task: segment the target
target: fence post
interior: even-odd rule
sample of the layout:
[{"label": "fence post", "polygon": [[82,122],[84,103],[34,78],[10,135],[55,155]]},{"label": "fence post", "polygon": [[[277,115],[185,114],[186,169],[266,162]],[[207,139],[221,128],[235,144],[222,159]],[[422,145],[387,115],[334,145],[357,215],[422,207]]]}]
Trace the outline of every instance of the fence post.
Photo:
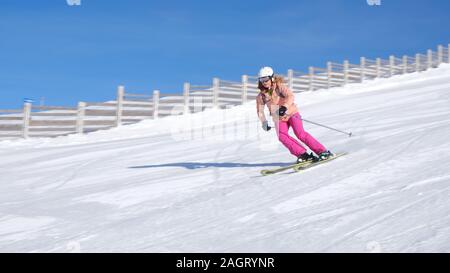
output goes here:
[{"label": "fence post", "polygon": [[345,86],[348,82],[349,74],[348,76],[349,68],[349,62],[350,61],[346,60],[344,62],[344,84]]},{"label": "fence post", "polygon": [[360,60],[360,64],[361,68],[360,66],[361,72],[360,76],[361,78],[361,84],[364,80],[365,76],[365,74],[366,58],[365,57],[361,57]]},{"label": "fence post", "polygon": [[327,62],[327,87],[328,89],[331,88],[332,70],[332,64],[331,62]]},{"label": "fence post", "polygon": [[220,86],[219,88],[220,81],[219,78],[213,78],[213,108],[218,108],[219,90]]},{"label": "fence post", "polygon": [[84,102],[78,102],[77,112],[76,131],[77,134],[83,134],[84,132],[84,120],[86,103]]},{"label": "fence post", "polygon": [[189,114],[190,112],[190,99],[189,95],[190,91],[190,83],[186,82],[187,83],[184,83],[183,87],[184,105],[184,114]]},{"label": "fence post", "polygon": [[28,138],[29,129],[31,116],[31,112],[32,104],[29,102],[25,102],[23,106],[23,121],[22,136],[24,139]]},{"label": "fence post", "polygon": [[402,59],[403,65],[403,74],[409,73],[408,72],[408,56],[404,55]]},{"label": "fence post", "polygon": [[381,58],[377,58],[376,61],[376,76],[378,79],[381,75]]},{"label": "fence post", "polygon": [[438,47],[438,67],[442,62],[443,64],[443,47],[444,46],[440,45]]},{"label": "fence post", "polygon": [[395,58],[395,57],[391,55],[390,57],[389,55],[389,70],[390,76],[391,78],[394,74]]},{"label": "fence post", "polygon": [[420,54],[416,54],[416,72],[420,72],[421,65],[420,58]]},{"label": "fence post", "polygon": [[288,80],[288,85],[289,89],[293,92],[293,74],[294,74],[292,69],[288,69],[288,74],[287,72]]},{"label": "fence post", "polygon": [[160,91],[158,90],[154,90],[153,93],[153,117],[154,119],[158,119],[159,115],[159,103]]},{"label": "fence post", "polygon": [[427,56],[428,66],[427,68],[429,69],[432,68],[432,56],[433,58],[432,54],[433,54],[432,50],[429,49],[427,52]]},{"label": "fence post", "polygon": [[450,44],[448,44],[447,55],[448,58],[447,63],[450,63]]},{"label": "fence post", "polygon": [[247,101],[248,95],[248,77],[247,75],[243,75],[242,78],[242,104],[246,103]]},{"label": "fence post", "polygon": [[123,103],[125,92],[124,86],[119,86],[117,92],[117,100],[116,119],[116,127],[121,126],[122,121]]},{"label": "fence post", "polygon": [[313,67],[309,67],[309,91],[313,91],[314,90],[313,87],[314,70],[314,68]]}]

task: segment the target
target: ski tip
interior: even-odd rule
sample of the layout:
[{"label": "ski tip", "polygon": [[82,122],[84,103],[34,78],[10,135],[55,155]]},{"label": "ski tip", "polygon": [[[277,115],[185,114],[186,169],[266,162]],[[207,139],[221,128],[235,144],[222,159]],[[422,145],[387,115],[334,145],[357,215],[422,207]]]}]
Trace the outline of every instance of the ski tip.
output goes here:
[{"label": "ski tip", "polygon": [[338,152],[333,154],[335,155],[332,157],[336,157],[346,155],[349,153],[347,152]]}]

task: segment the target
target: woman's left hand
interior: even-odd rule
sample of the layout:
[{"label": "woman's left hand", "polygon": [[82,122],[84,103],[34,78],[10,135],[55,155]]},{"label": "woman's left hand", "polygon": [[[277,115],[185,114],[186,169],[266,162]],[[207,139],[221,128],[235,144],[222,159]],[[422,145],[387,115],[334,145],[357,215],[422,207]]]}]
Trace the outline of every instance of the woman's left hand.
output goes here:
[{"label": "woman's left hand", "polygon": [[291,116],[285,115],[284,116],[280,116],[279,119],[281,121],[288,121],[290,117]]}]

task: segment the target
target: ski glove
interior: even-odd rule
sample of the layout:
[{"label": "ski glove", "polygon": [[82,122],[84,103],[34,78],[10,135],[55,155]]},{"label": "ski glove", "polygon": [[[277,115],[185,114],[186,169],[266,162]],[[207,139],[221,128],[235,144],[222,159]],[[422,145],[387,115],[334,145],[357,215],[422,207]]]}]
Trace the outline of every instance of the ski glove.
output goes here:
[{"label": "ski glove", "polygon": [[262,127],[265,131],[269,131],[271,128],[268,124],[268,122],[266,121],[262,123]]},{"label": "ski glove", "polygon": [[281,106],[278,111],[278,113],[280,117],[285,116],[286,112],[287,112],[287,108],[285,106]]}]

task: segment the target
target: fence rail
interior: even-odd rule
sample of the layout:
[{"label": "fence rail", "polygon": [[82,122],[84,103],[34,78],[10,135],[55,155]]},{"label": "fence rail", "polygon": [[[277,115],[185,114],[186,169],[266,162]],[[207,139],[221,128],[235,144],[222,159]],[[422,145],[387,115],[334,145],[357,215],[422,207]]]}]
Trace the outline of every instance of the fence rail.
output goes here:
[{"label": "fence rail", "polygon": [[[62,135],[87,133],[133,123],[149,119],[156,119],[167,116],[201,112],[208,108],[221,108],[244,104],[258,95],[258,77],[249,75],[243,75],[240,81],[232,81],[214,78],[210,85],[192,85],[186,82],[183,86],[182,95],[161,95],[159,90],[154,90],[153,93],[144,94],[128,93],[122,85],[118,87],[116,100],[105,102],[79,102],[77,107],[47,106],[34,106],[29,102],[25,102],[22,109],[0,109],[0,139],[39,137],[53,137]],[[359,64],[353,64],[346,60],[342,63],[328,62],[325,67],[309,67],[307,72],[288,70],[286,75],[279,75],[284,77],[289,88],[295,93],[342,86],[351,83],[358,83],[377,78],[385,78],[408,73],[420,72],[437,67],[443,63],[450,63],[450,44],[446,46],[439,45],[435,51],[431,49],[424,53],[419,53],[414,56],[390,56],[386,59],[377,58],[372,60],[361,56]]]}]

